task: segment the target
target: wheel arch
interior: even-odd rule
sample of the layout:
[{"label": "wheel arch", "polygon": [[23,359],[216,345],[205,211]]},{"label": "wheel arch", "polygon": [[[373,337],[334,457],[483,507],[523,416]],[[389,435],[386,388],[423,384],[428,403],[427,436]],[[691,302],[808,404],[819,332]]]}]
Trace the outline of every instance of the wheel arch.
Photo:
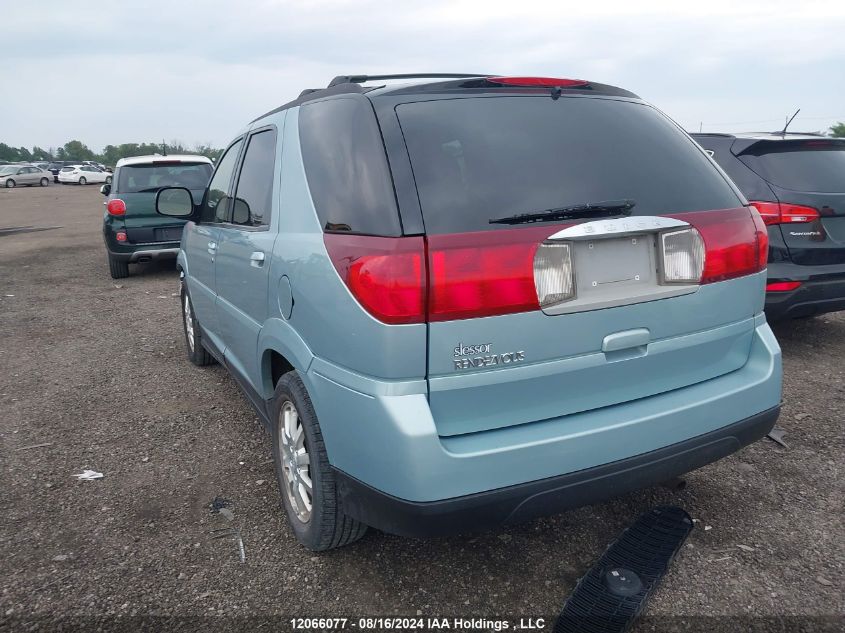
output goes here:
[{"label": "wheel arch", "polygon": [[285,373],[292,370],[297,370],[304,383],[313,358],[313,354],[307,345],[289,323],[279,318],[273,318],[266,322],[259,335],[258,348],[260,356],[261,394],[263,398],[269,399],[273,396],[278,379]]}]

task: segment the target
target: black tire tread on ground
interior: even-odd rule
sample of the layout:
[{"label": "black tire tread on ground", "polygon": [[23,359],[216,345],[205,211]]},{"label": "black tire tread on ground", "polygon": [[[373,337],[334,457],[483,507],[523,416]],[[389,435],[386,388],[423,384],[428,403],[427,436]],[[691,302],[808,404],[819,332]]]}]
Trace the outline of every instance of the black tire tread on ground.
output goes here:
[{"label": "black tire tread on ground", "polygon": [[187,340],[187,329],[185,321],[184,307],[184,303],[187,293],[185,285],[183,283],[180,294],[180,312],[182,313],[183,327],[183,332],[185,339],[186,351],[189,359],[194,365],[202,367],[215,363],[215,359],[212,355],[203,345],[203,336],[201,326],[194,312],[192,303],[188,297],[192,317],[194,325],[194,348],[192,350]]},{"label": "black tire tread on ground", "polygon": [[113,279],[121,279],[129,276],[128,262],[115,258],[108,254],[108,261],[110,273]]},{"label": "black tire tread on ground", "polygon": [[[554,633],[623,633],[630,628],[643,609],[648,599],[693,528],[693,521],[681,507],[659,506],[640,516],[605,552],[601,558],[579,581],[575,589],[566,602],[554,626]],[[630,595],[624,595],[625,591],[611,592],[605,577],[615,569],[632,570],[641,583],[639,590]]]}]

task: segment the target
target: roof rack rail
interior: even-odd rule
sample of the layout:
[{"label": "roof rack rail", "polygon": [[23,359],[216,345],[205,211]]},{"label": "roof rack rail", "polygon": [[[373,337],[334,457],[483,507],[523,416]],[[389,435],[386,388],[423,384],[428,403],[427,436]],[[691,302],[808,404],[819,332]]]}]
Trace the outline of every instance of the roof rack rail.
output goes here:
[{"label": "roof rack rail", "polygon": [[362,83],[371,80],[404,79],[431,78],[441,78],[445,79],[452,78],[465,78],[488,77],[492,75],[484,73],[411,73],[409,74],[366,75],[345,75],[337,76],[329,83],[328,87],[332,87],[344,83]]}]

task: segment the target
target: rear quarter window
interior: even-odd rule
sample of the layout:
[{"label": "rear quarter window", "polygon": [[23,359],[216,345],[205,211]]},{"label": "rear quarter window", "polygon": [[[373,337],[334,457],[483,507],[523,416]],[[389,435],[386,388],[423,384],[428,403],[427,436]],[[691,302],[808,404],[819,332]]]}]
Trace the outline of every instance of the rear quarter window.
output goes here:
[{"label": "rear quarter window", "polygon": [[391,236],[401,235],[401,229],[391,177],[379,128],[371,105],[366,98],[340,98],[301,105],[299,116],[299,130],[302,155],[311,196],[321,223],[325,231]]},{"label": "rear quarter window", "polygon": [[499,229],[502,225],[489,224],[490,219],[573,205],[628,199],[635,200],[634,215],[651,215],[736,207],[743,204],[732,188],[691,139],[661,113],[646,104],[621,100],[577,97],[563,98],[511,96],[436,100],[401,104],[396,110],[410,156],[427,233],[448,233]]}]

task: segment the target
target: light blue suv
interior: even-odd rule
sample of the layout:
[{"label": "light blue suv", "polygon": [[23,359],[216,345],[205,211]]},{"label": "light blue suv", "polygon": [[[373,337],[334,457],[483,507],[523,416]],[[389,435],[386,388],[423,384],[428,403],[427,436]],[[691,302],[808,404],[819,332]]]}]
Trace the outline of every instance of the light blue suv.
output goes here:
[{"label": "light blue suv", "polygon": [[285,509],[299,541],[314,551],[341,546],[360,538],[368,526],[400,535],[436,535],[522,521],[649,486],[715,461],[766,435],[778,417],[781,394],[781,352],[763,316],[767,234],[759,215],[709,157],[672,121],[629,91],[597,83],[555,78],[429,75],[340,77],[253,121],[226,149],[199,206],[186,188],[164,188],[157,195],[157,212],[188,219],[178,257],[186,342],[192,363],[225,363],[272,433],[275,464]]}]

